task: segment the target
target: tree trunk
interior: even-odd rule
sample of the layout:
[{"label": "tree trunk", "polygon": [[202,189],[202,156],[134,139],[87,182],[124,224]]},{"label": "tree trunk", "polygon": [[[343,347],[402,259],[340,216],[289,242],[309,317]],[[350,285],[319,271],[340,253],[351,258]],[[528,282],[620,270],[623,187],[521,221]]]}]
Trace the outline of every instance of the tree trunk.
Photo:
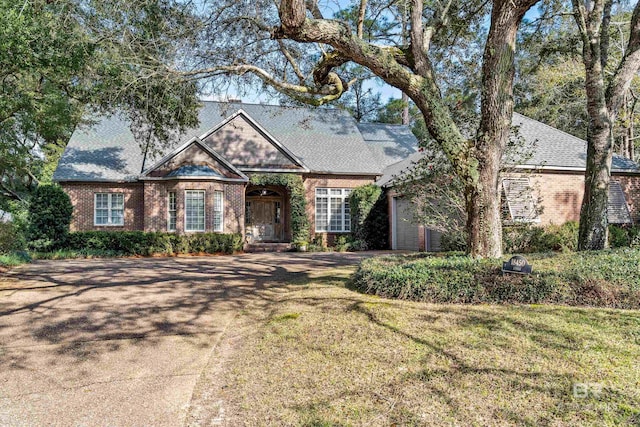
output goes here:
[{"label": "tree trunk", "polygon": [[612,163],[612,154],[610,121],[606,119],[597,123],[593,120],[586,139],[589,141],[587,151],[587,170],[585,178],[585,191],[581,208],[578,246],[578,250],[597,250],[606,248],[608,244],[608,233],[607,210],[610,176],[610,171]]},{"label": "tree trunk", "polygon": [[478,185],[467,187],[466,198],[468,245],[470,254],[474,258],[481,257],[498,258],[502,256],[501,202],[498,183],[499,165],[499,153],[495,152],[492,160],[482,163],[479,169]]},{"label": "tree trunk", "polygon": [[612,121],[616,120],[609,114],[605,92],[605,85],[600,58],[598,57],[599,49],[595,44],[584,48],[590,50],[584,54],[585,60],[585,84],[587,99],[587,109],[590,119],[587,135],[587,159],[585,175],[585,186],[583,200],[581,208],[578,246],[578,250],[597,250],[606,248],[608,243],[607,207],[611,165],[612,161]]}]

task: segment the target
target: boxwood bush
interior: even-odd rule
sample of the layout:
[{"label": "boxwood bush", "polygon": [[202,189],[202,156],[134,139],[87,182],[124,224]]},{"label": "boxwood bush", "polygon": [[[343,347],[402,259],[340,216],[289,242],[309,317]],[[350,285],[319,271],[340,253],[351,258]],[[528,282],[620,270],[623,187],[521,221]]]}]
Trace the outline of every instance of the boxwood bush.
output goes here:
[{"label": "boxwood bush", "polygon": [[219,234],[215,233],[181,234],[154,232],[130,231],[86,231],[69,233],[64,249],[74,251],[103,251],[107,253],[115,253],[123,255],[139,255],[146,256],[158,254],[172,255],[176,254],[199,253],[215,254],[220,253],[231,253],[241,250],[243,242],[240,234]]},{"label": "boxwood bush", "polygon": [[475,260],[467,256],[445,254],[438,256],[420,254],[408,256],[391,256],[371,258],[362,261],[351,282],[352,287],[359,291],[386,297],[440,303],[552,303],[623,308],[640,308],[640,249],[621,249],[593,252],[576,253],[538,254],[529,257],[534,270],[532,275],[501,274],[501,260]]}]

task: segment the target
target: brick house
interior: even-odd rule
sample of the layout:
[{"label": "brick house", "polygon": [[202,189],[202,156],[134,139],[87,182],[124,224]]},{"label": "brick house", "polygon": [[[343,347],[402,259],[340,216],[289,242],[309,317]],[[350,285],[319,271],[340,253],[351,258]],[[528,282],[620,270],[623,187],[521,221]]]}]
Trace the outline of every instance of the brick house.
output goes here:
[{"label": "brick house", "polygon": [[[282,185],[253,185],[252,176],[290,174],[301,177],[312,238],[319,235],[328,243],[351,230],[348,196],[353,189],[364,184],[376,183],[388,190],[390,243],[393,249],[438,250],[440,233],[413,222],[412,203],[394,190],[395,179],[422,157],[416,139],[406,126],[382,124],[358,124],[347,112],[331,109],[312,109],[238,103],[203,102],[199,115],[199,127],[178,135],[160,155],[142,154],[140,139],[135,137],[127,120],[117,116],[98,118],[93,125],[75,130],[54,174],[54,178],[70,196],[74,209],[71,230],[136,230],[184,233],[205,232],[241,233],[250,242],[282,243],[292,241],[290,190]],[[504,161],[511,167],[501,177],[507,222],[547,224],[578,220],[584,183],[585,141],[515,113],[513,123],[529,157]],[[634,223],[640,221],[640,169],[636,163],[614,155],[609,217],[611,223]]]},{"label": "brick house", "polygon": [[348,197],[353,188],[377,181],[385,166],[402,159],[415,150],[417,142],[406,126],[359,124],[347,113],[339,110],[298,108],[236,103],[203,102],[199,117],[199,127],[176,137],[161,155],[142,154],[140,142],[131,131],[129,121],[117,116],[98,118],[93,125],[75,130],[54,174],[54,178],[70,196],[74,209],[71,231],[98,230],[127,230],[164,231],[180,233],[205,232],[241,233],[251,242],[292,242],[289,189],[278,185],[253,185],[250,180],[253,175],[294,174],[302,179],[312,236],[320,235],[330,243],[337,235],[350,233],[350,213]]},{"label": "brick house", "polygon": [[[586,141],[534,120],[515,113],[512,124],[517,131],[514,135],[518,140],[519,153],[504,158],[505,167],[501,180],[505,223],[526,223],[543,225],[564,223],[568,221],[578,221],[584,190],[584,177],[586,161]],[[428,228],[414,222],[411,201],[394,191],[394,181],[424,156],[416,152],[405,159],[386,167],[377,183],[388,189],[390,224],[390,244],[393,249],[440,251],[441,231]],[[640,168],[635,162],[614,154],[613,159],[609,194],[608,219],[610,224],[631,224],[640,222]]]}]

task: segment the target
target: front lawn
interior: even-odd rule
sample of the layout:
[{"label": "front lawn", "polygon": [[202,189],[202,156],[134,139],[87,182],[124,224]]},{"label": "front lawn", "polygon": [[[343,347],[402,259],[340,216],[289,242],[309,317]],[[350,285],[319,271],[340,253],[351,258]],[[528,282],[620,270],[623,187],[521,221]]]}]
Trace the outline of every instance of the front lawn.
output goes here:
[{"label": "front lawn", "polygon": [[225,404],[229,424],[334,426],[339,425],[444,425],[449,426],[538,425],[640,425],[640,311],[537,305],[453,305],[391,300],[361,294],[344,288],[352,269],[326,270],[321,277],[312,277],[282,293],[274,293],[268,304],[245,312],[248,330],[236,344],[222,380],[220,396]]}]

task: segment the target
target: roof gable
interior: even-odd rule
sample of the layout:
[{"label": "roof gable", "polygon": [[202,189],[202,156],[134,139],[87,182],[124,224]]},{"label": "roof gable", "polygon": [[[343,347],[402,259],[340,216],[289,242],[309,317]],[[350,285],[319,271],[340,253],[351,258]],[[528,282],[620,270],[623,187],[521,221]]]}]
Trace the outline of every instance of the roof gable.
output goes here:
[{"label": "roof gable", "polygon": [[308,170],[300,160],[269,133],[244,111],[240,109],[222,122],[208,131],[200,137],[204,144],[222,155],[235,166],[244,170]]},{"label": "roof gable", "polygon": [[207,178],[223,180],[248,180],[247,176],[240,171],[229,162],[205,144],[198,138],[193,138],[161,159],[143,173],[142,179],[149,178],[163,178],[167,179],[186,178]]}]

